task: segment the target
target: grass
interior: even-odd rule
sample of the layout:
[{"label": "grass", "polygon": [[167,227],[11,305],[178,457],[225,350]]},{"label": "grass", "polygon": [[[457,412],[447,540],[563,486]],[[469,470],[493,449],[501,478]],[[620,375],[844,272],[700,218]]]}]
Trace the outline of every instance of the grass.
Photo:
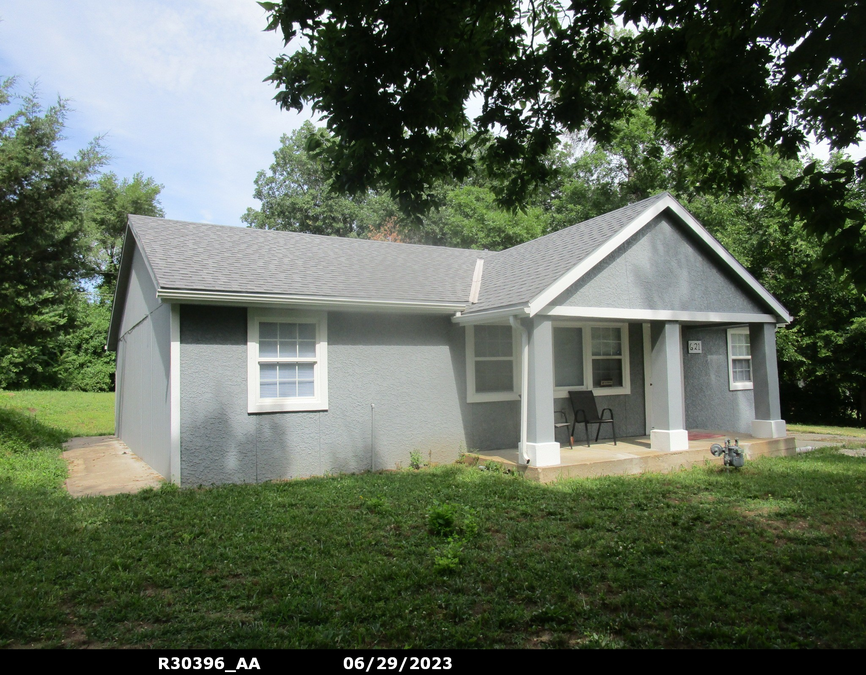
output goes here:
[{"label": "grass", "polygon": [[[0,482],[0,646],[210,648],[323,647],[493,648],[498,647],[866,647],[866,461],[825,449],[790,458],[756,460],[737,471],[705,466],[676,474],[573,480],[545,487],[514,476],[457,465],[394,473],[338,476],[282,483],[180,490],[170,487],[130,495],[73,499],[60,490],[53,473],[6,472]],[[2,451],[23,468],[31,456],[57,446],[59,429],[18,411],[27,422],[4,431]]]},{"label": "grass", "polygon": [[855,438],[862,438],[866,439],[866,429],[855,427],[846,427],[796,424],[787,424],[788,432],[836,435]]}]

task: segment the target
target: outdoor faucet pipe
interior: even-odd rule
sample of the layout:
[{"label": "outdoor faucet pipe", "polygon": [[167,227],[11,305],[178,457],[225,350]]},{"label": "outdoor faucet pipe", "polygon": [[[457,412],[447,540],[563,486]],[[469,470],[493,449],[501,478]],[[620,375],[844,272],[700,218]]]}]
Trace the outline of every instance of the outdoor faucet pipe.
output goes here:
[{"label": "outdoor faucet pipe", "polygon": [[521,331],[521,393],[520,434],[519,459],[521,463],[528,463],[528,457],[526,454],[527,430],[528,406],[528,331],[524,325],[514,316],[510,316],[509,320],[513,328]]}]

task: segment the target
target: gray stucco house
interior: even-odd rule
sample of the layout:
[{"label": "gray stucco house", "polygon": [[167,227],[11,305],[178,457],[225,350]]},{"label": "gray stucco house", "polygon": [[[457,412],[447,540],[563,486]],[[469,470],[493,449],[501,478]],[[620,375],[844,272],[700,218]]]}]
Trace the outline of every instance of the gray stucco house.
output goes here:
[{"label": "gray stucco house", "polygon": [[792,317],[671,195],[664,193],[505,251],[491,252],[328,237],[129,216],[108,343],[117,353],[117,435],[158,472],[182,485],[259,481],[407,465],[412,450],[441,463],[455,460],[460,449],[520,448],[520,460],[539,467],[560,464],[560,446],[554,436],[554,411],[567,408],[567,391],[591,388],[602,406],[615,410],[618,436],[650,436],[653,448],[672,451],[687,448],[687,429],[713,429],[771,438],[786,436],[779,403],[775,331]]}]

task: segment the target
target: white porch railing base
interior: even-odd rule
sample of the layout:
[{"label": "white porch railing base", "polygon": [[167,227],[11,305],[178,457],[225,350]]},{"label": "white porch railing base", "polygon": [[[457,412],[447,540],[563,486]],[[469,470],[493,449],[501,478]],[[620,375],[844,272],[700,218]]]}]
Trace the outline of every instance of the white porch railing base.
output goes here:
[{"label": "white porch railing base", "polygon": [[525,448],[519,446],[519,456],[521,463],[525,464],[527,459],[530,466],[540,467],[553,466],[561,464],[560,445],[558,442],[535,443],[527,442]]},{"label": "white porch railing base", "polygon": [[686,430],[665,430],[653,429],[650,434],[651,444],[651,449],[658,451],[673,451],[686,450],[689,448],[688,433]]},{"label": "white porch railing base", "polygon": [[786,424],[784,420],[752,420],[752,436],[758,438],[783,438],[787,436],[786,428]]}]

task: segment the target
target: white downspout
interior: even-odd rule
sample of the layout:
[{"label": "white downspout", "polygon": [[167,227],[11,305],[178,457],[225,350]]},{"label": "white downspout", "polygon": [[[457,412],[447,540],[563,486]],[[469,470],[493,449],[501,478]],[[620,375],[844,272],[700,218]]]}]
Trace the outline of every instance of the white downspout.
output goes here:
[{"label": "white downspout", "polygon": [[521,334],[522,349],[521,354],[521,402],[520,425],[520,443],[518,451],[519,457],[519,463],[524,464],[528,463],[528,456],[526,455],[527,433],[528,405],[528,330],[518,320],[516,316],[510,316],[509,320],[513,328],[520,330]]}]

